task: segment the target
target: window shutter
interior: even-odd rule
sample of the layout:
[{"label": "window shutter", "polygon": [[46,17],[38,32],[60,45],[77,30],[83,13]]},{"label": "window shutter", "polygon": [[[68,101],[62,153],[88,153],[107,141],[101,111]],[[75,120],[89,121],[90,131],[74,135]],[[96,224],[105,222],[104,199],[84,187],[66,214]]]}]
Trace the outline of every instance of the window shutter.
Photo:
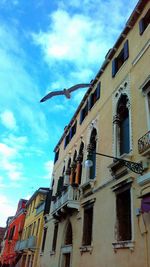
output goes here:
[{"label": "window shutter", "polygon": [[80,124],[82,124],[83,118],[83,108],[80,113]]},{"label": "window shutter", "polygon": [[145,29],[144,24],[144,18],[142,18],[139,22],[139,31],[140,35],[142,35],[144,31],[144,27]]},{"label": "window shutter", "polygon": [[112,62],[112,77],[115,77],[115,75],[117,71],[117,59],[115,58]]},{"label": "window shutter", "polygon": [[100,97],[100,92],[101,86],[101,82],[99,82],[96,89],[96,99],[97,101]]},{"label": "window shutter", "polygon": [[92,107],[92,93],[89,98],[88,106],[88,110],[90,110]]},{"label": "window shutter", "polygon": [[126,42],[124,44],[124,61],[128,59],[127,58],[129,57],[129,51],[128,40],[126,40]]}]

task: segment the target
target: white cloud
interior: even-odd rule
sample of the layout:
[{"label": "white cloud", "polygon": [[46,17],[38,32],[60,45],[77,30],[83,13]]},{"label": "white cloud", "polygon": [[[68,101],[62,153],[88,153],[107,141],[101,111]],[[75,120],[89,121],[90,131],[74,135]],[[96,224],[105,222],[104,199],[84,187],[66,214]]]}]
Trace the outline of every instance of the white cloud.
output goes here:
[{"label": "white cloud", "polygon": [[1,121],[4,126],[9,129],[16,129],[16,120],[12,111],[8,110],[6,110],[0,114]]},{"label": "white cloud", "polygon": [[44,177],[46,179],[51,179],[53,168],[53,166],[54,164],[52,160],[48,160],[50,161],[45,162],[44,166],[45,172],[46,173]]},{"label": "white cloud", "polygon": [[12,205],[13,202],[9,200],[8,200],[6,196],[1,194],[0,197],[0,205],[1,217],[0,222],[1,226],[6,226],[6,222],[8,217],[10,216],[14,216],[16,211],[16,207]]},{"label": "white cloud", "polygon": [[[10,180],[15,181],[24,179],[23,174],[23,165],[20,161],[19,163],[19,158],[21,157],[20,150],[24,149],[23,148],[20,141],[20,147],[18,142],[15,147],[15,142],[12,147],[11,144],[11,138],[13,139],[11,135],[9,136],[11,136],[9,145],[5,143],[0,143],[0,171],[6,175]],[[15,138],[16,140],[18,139],[16,138]],[[9,140],[7,139],[6,139],[7,141]],[[17,138],[19,139],[19,137]],[[23,139],[20,139],[21,140]]]}]

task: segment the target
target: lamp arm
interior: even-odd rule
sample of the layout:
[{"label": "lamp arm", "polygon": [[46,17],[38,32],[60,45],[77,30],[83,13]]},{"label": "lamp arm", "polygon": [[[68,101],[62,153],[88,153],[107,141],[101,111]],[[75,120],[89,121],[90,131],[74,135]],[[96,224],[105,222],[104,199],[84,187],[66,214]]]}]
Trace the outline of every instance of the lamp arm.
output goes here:
[{"label": "lamp arm", "polygon": [[94,154],[110,158],[114,159],[121,162],[129,169],[135,173],[142,174],[143,172],[143,166],[141,162],[140,163],[134,162],[127,160],[126,160],[119,158],[104,154],[103,153],[93,152],[90,151],[89,154]]}]

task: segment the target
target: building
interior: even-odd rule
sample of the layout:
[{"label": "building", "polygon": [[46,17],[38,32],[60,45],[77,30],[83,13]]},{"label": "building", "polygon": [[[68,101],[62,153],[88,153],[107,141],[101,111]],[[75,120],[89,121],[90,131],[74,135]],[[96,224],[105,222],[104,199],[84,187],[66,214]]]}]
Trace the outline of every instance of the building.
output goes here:
[{"label": "building", "polygon": [[5,233],[6,229],[5,227],[0,227],[0,255],[2,251],[2,244]]},{"label": "building", "polygon": [[52,203],[49,215],[44,226],[44,234],[45,244],[40,259],[41,267],[92,267],[110,267],[146,267],[150,266],[150,167],[149,163],[150,149],[150,24],[150,1],[140,0],[137,4],[115,44],[108,52],[100,69],[74,115],[55,148],[55,156],[53,173],[54,181]]},{"label": "building", "polygon": [[16,251],[20,256],[20,260],[18,264],[18,267],[37,267],[38,265],[38,259],[40,252],[41,241],[44,222],[44,215],[49,212],[49,207],[51,194],[51,190],[49,188],[41,187],[39,189],[35,191],[35,192],[27,202],[26,205],[27,212],[24,225],[23,232],[21,240],[17,242],[15,249]]},{"label": "building", "polygon": [[21,237],[22,232],[25,218],[26,212],[25,205],[27,201],[23,199],[21,199],[18,204],[17,210],[15,216],[11,217],[8,218],[7,221],[6,233],[4,237],[3,246],[1,256],[1,262],[2,266],[13,267],[18,261],[20,257],[15,250],[15,247],[17,242]]}]

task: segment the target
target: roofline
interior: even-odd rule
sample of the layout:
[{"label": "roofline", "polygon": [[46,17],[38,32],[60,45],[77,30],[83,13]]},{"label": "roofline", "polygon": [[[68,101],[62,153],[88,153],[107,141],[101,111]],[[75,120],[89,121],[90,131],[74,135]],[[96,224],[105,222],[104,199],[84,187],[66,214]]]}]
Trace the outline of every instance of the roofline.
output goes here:
[{"label": "roofline", "polygon": [[113,47],[108,52],[105,57],[105,59],[100,68],[94,79],[91,84],[91,85],[85,94],[78,107],[69,123],[65,129],[65,130],[59,141],[54,149],[54,152],[56,152],[60,145],[68,130],[75,120],[77,115],[78,115],[79,111],[85,102],[90,93],[90,92],[95,84],[96,84],[98,80],[103,73],[109,63],[124,40],[128,34],[135,24],[142,12],[148,2],[147,0],[139,0],[133,11],[130,16],[125,25],[125,27],[119,36],[116,42]]},{"label": "roofline", "polygon": [[38,194],[42,193],[43,194],[47,194],[49,192],[50,188],[44,187],[40,187],[38,190],[37,189],[28,201],[27,200],[26,207],[28,207],[32,201]]}]

